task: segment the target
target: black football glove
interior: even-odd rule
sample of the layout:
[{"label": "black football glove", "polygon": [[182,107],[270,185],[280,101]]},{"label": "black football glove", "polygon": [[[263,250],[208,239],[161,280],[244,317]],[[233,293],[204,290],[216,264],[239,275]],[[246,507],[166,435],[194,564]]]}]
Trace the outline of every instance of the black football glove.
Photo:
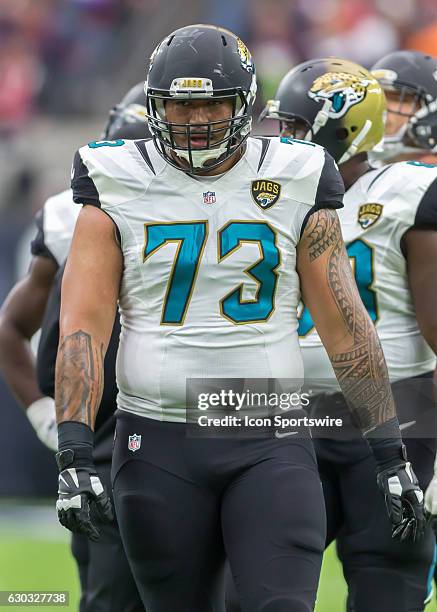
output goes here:
[{"label": "black football glove", "polygon": [[426,524],[423,501],[424,496],[409,462],[402,462],[397,465],[393,465],[385,469],[377,469],[377,483],[384,496],[387,509],[392,526],[392,537],[401,541],[415,541],[422,537]]},{"label": "black football glove", "polygon": [[104,489],[92,461],[81,456],[80,450],[66,449],[56,454],[56,460],[60,471],[58,483],[58,498],[56,506],[60,523],[72,532],[86,535],[93,541],[99,540],[99,532],[93,521],[96,517],[103,522],[110,522],[114,519],[111,502]]}]

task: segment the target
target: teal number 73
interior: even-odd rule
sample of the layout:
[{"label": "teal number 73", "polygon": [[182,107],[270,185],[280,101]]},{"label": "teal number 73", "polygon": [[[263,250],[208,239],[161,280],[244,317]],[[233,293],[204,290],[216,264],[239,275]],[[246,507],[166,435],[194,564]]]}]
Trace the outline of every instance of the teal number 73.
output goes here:
[{"label": "teal number 73", "polygon": [[[354,271],[355,278],[360,295],[368,313],[374,323],[376,323],[378,316],[377,294],[373,288],[374,278],[374,260],[373,248],[363,240],[358,239],[346,245],[346,249]],[[308,309],[304,307],[299,318],[299,324],[298,333],[300,337],[304,337],[313,330],[314,324]]]},{"label": "teal number 73", "polygon": [[[281,263],[274,230],[265,222],[232,221],[218,231],[218,265],[242,246],[246,242],[257,244],[260,252],[260,257],[255,263],[244,270],[247,276],[258,284],[255,299],[243,300],[243,284],[239,285],[220,300],[220,311],[223,317],[237,324],[266,321],[273,312],[278,277],[277,269]],[[208,221],[178,223],[157,223],[145,224],[145,242],[143,253],[144,262],[160,249],[169,243],[176,243],[177,247],[164,298],[161,317],[161,325],[183,325],[195,284],[198,271],[208,234]]]}]

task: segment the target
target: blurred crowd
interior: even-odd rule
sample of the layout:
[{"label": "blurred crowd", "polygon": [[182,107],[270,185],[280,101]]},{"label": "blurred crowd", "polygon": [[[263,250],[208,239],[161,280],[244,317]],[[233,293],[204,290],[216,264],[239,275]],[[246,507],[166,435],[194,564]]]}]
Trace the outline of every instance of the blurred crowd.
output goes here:
[{"label": "blurred crowd", "polygon": [[[157,41],[151,39],[149,25],[166,6],[158,0],[32,0],[0,0],[0,134],[3,138],[23,128],[36,111],[63,115],[99,111],[102,100],[101,89],[112,80],[119,78],[119,68],[125,68],[134,46],[144,45],[144,54],[139,55],[145,65],[147,54]],[[192,5],[199,20],[223,25],[237,32],[247,43],[256,59],[259,77],[266,97],[271,95],[279,79],[291,65],[314,56],[333,55],[347,57],[367,66],[386,53],[400,47],[416,48],[437,55],[437,6],[435,0],[219,0],[204,0],[200,2],[184,0],[173,5],[183,12],[184,5]],[[143,23],[144,40],[131,36],[134,24]],[[168,29],[173,29],[172,16],[167,14]]]},{"label": "blurred crowd", "polygon": [[[42,199],[53,186],[49,179],[45,191],[34,186],[41,181],[41,168],[54,162],[67,167],[76,143],[68,134],[68,126],[72,124],[71,133],[77,133],[78,122],[87,127],[90,117],[98,117],[98,126],[109,109],[132,84],[144,78],[147,60],[156,43],[168,32],[187,23],[208,22],[222,25],[238,33],[248,45],[255,58],[259,79],[258,112],[264,100],[273,96],[277,83],[292,65],[315,56],[334,55],[351,59],[368,66],[387,52],[402,47],[417,49],[437,55],[437,0],[219,0],[33,0],[0,0],[0,182],[0,216],[7,208],[12,216],[19,211],[30,214],[42,204]],[[50,149],[59,149],[60,137],[57,125],[66,128],[64,147],[67,154],[50,154]],[[36,162],[35,149],[39,147],[42,151]],[[34,125],[42,127],[32,136]],[[99,137],[92,129],[89,137]]]},{"label": "blurred crowd", "polygon": [[119,59],[129,51],[126,32],[132,19],[138,14],[145,20],[160,2],[152,0],[60,0],[0,0],[0,104],[0,129],[3,136],[23,127],[36,110],[52,113],[66,114],[93,110],[94,99],[93,88],[104,78],[109,77],[118,66]]}]

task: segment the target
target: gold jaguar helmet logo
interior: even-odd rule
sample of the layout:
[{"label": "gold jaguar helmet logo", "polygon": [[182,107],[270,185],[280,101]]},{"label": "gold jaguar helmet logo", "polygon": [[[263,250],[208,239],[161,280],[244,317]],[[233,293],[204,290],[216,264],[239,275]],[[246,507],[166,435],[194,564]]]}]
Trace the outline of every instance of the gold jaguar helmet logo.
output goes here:
[{"label": "gold jaguar helmet logo", "polygon": [[329,72],[316,79],[308,92],[308,96],[318,102],[330,101],[331,103],[328,112],[328,116],[335,119],[339,118],[346,114],[350,107],[359,103],[365,98],[368,86],[373,82],[370,79],[360,78],[351,74],[342,72]]},{"label": "gold jaguar helmet logo", "polygon": [[253,73],[254,71],[254,66],[251,54],[244,42],[239,38],[237,38],[237,48],[241,63],[242,67],[248,72]]}]

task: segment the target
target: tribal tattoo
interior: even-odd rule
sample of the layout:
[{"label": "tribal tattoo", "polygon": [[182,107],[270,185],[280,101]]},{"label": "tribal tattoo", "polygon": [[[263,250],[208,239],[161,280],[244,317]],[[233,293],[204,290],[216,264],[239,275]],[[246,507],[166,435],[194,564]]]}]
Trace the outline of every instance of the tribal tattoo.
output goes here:
[{"label": "tribal tattoo", "polygon": [[336,304],[345,324],[352,342],[347,351],[329,355],[335,373],[346,400],[360,427],[364,433],[395,416],[395,408],[389,381],[387,368],[379,339],[374,326],[359,296],[351,266],[342,239],[339,220],[336,211],[323,209],[311,215],[306,232],[309,239],[309,256],[311,263],[324,253],[328,251],[327,270],[327,281]]},{"label": "tribal tattoo", "polygon": [[58,423],[64,421],[79,421],[94,429],[95,419],[103,391],[103,375],[104,353],[103,345],[98,346],[87,332],[80,330],[68,336],[63,337],[59,347],[56,368],[56,390],[55,394],[57,419]]},{"label": "tribal tattoo", "polygon": [[337,244],[341,239],[341,232],[337,214],[331,209],[323,209],[316,212],[310,217],[306,232],[310,238],[309,251],[310,262],[316,259],[321,255],[333,244]]}]

